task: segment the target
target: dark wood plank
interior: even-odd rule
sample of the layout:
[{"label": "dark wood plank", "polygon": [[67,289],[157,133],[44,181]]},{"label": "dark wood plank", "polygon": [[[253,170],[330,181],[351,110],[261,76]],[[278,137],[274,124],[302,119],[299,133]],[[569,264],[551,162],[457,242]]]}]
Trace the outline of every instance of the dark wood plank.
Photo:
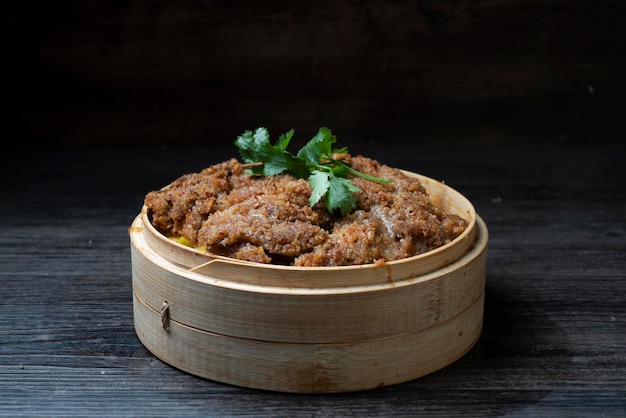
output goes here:
[{"label": "dark wood plank", "polygon": [[490,232],[484,329],[480,341],[466,356],[444,369],[411,382],[371,391],[333,395],[296,395],[265,392],[220,384],[180,372],[154,357],[138,342],[133,327],[128,226],[139,210],[145,193],[179,176],[233,156],[233,148],[77,148],[17,151],[2,166],[0,237],[0,415],[13,416],[405,416],[534,416],[551,417],[622,416],[626,406],[626,294],[623,290],[626,270],[625,171],[625,146],[401,147],[383,149],[364,145],[355,150],[388,163],[444,180],[470,198],[487,224]]}]

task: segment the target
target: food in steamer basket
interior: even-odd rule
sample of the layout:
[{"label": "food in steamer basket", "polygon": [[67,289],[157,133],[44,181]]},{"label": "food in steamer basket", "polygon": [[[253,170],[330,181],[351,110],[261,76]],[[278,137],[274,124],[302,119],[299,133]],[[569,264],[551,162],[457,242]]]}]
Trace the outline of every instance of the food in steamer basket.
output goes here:
[{"label": "food in steamer basket", "polygon": [[233,158],[195,173],[185,174],[162,189],[149,192],[144,199],[151,223],[162,234],[194,248],[235,259],[259,263],[299,266],[338,266],[381,263],[421,254],[444,245],[458,237],[467,228],[467,220],[434,206],[418,179],[406,175],[400,170],[361,155],[351,155],[346,148],[332,148],[337,139],[328,128],[322,128],[295,156],[286,150],[294,131],[281,135],[275,144],[271,144],[267,130],[260,127],[254,131],[246,131],[236,139],[243,163]]}]

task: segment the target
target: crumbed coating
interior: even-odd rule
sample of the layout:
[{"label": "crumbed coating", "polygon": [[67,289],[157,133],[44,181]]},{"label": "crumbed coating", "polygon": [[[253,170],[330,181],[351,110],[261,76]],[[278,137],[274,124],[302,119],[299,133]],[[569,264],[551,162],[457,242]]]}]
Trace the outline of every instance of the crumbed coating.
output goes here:
[{"label": "crumbed coating", "polygon": [[205,247],[210,251],[227,251],[228,247],[244,242],[261,247],[269,254],[291,257],[310,251],[326,239],[327,233],[319,224],[319,216],[309,205],[310,188],[306,180],[296,179],[289,175],[279,175],[273,177],[257,179],[254,183],[256,191],[250,193],[246,199],[241,199],[240,194],[231,206],[213,214],[204,221],[198,233],[198,244]]},{"label": "crumbed coating", "polygon": [[325,210],[323,199],[313,209],[309,204],[311,189],[308,181],[285,174],[270,177],[250,176],[235,158],[207,168],[200,172],[182,176],[163,189],[147,193],[145,202],[152,224],[165,236],[185,236],[194,246],[205,247],[209,252],[246,261],[303,266],[336,266],[374,263],[401,259],[426,252],[450,242],[466,229],[466,221],[460,217],[443,211],[433,205],[418,179],[407,176],[399,170],[365,157],[341,154],[342,160],[356,170],[375,176],[394,180],[390,183],[379,183],[351,176],[354,185],[358,186],[356,211],[344,217],[334,217]]},{"label": "crumbed coating", "polygon": [[211,214],[227,206],[223,201],[228,198],[233,190],[238,190],[247,186],[253,181],[245,172],[240,163],[235,158],[225,162],[211,166],[198,173],[187,174],[180,177],[163,189],[151,192],[146,195],[144,203],[149,210],[153,226],[166,235],[184,236],[193,243],[197,243],[197,233],[205,219]]}]

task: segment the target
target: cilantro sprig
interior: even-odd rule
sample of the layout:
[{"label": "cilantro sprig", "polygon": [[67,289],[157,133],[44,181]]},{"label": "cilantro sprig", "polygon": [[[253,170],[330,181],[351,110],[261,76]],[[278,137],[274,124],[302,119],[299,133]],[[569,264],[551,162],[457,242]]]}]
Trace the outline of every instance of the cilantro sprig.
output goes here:
[{"label": "cilantro sprig", "polygon": [[338,210],[342,217],[356,209],[357,199],[354,193],[361,190],[347,177],[348,173],[368,180],[381,183],[390,183],[391,180],[372,176],[353,169],[340,160],[332,157],[337,154],[344,154],[348,152],[347,148],[334,148],[333,145],[337,140],[329,128],[321,127],[316,135],[311,139],[294,155],[286,150],[295,132],[293,128],[279,137],[275,144],[271,144],[268,130],[262,126],[253,131],[246,131],[234,140],[244,162],[251,165],[249,169],[252,174],[271,176],[283,173],[288,173],[300,178],[308,180],[312,190],[309,203],[312,207],[325,197],[325,204],[328,211],[333,214]]}]

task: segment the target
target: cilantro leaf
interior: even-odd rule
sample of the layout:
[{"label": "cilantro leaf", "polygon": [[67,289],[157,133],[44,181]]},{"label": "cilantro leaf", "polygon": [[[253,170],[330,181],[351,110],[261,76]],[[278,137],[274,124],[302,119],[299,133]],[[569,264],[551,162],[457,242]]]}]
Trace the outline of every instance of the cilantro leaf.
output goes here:
[{"label": "cilantro leaf", "polygon": [[275,146],[270,143],[269,134],[266,128],[261,127],[256,129],[254,133],[251,131],[246,131],[235,139],[235,144],[239,149],[241,157],[245,163],[253,164],[261,161],[263,165],[253,166],[249,168],[253,174],[271,176],[285,172],[289,172],[294,175],[301,178],[305,177],[310,173],[304,161],[294,156],[289,152],[286,149],[294,133],[293,129],[280,137]]},{"label": "cilantro leaf", "polygon": [[286,133],[282,134],[279,138],[276,145],[280,150],[285,151],[286,151],[287,147],[289,144],[296,130],[292,129]]},{"label": "cilantro leaf", "polygon": [[309,164],[316,165],[320,164],[323,156],[331,156],[331,145],[336,142],[336,138],[328,128],[321,127],[316,135],[301,148],[297,154],[297,156],[305,159]]},{"label": "cilantro leaf", "polygon": [[269,154],[263,165],[263,175],[267,176],[271,176],[279,174],[289,170],[290,164],[287,157],[280,154]]},{"label": "cilantro leaf", "polygon": [[332,177],[329,181],[329,187],[326,196],[326,205],[327,209],[330,213],[334,213],[336,209],[339,209],[342,217],[347,215],[356,207],[357,199],[354,193],[360,190],[358,187],[354,186],[350,180],[340,177]]},{"label": "cilantro leaf", "polygon": [[[256,129],[254,133],[248,130],[238,136],[235,142],[236,145],[239,149],[241,157],[245,163],[253,163],[268,160],[270,153],[269,149],[271,146],[269,140],[269,134],[266,128],[261,127]],[[249,169],[255,174],[262,174],[264,169],[263,166],[254,166]]]},{"label": "cilantro leaf", "polygon": [[330,182],[330,173],[325,171],[314,170],[311,174],[308,179],[312,189],[312,192],[309,201],[310,206],[313,206],[318,203],[321,199],[327,192],[329,188]]}]

